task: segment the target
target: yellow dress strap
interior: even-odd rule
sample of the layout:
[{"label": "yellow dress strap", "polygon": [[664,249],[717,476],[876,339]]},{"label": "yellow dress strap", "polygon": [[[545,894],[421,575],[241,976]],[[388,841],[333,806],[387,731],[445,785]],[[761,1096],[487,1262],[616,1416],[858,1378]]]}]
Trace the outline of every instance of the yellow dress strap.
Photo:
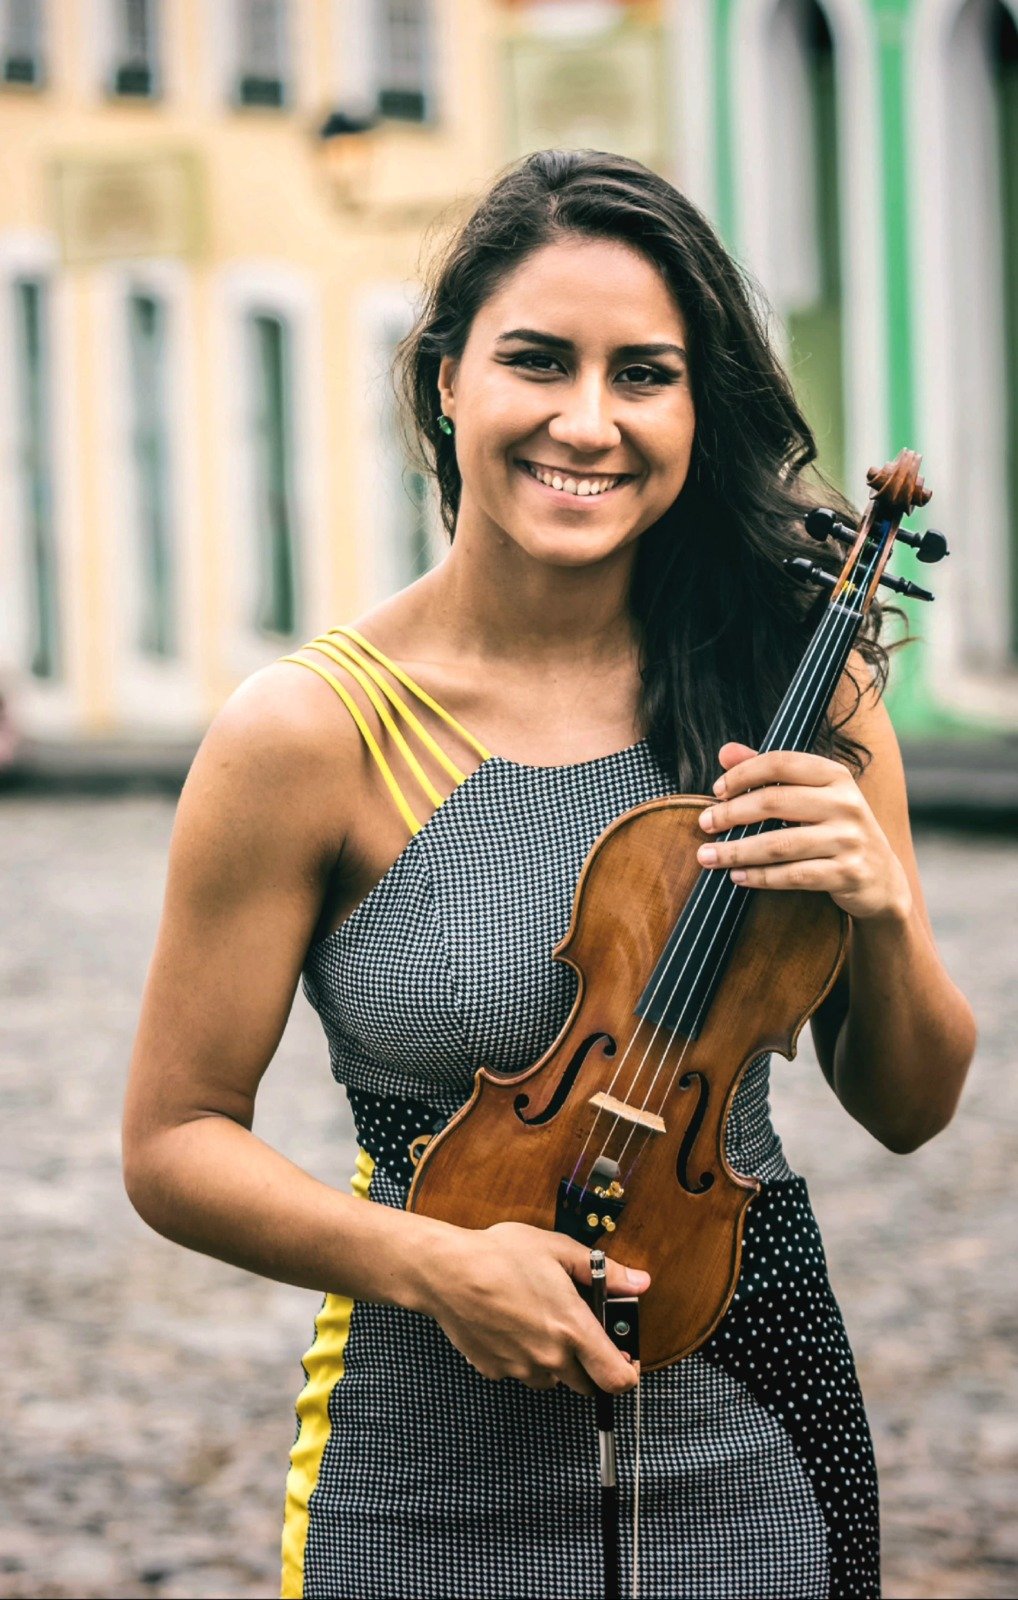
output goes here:
[{"label": "yellow dress strap", "polygon": [[393,662],[352,627],[342,626],[329,630],[330,635],[341,634],[352,640],[390,672],[407,688],[440,717],[472,747],[486,761],[492,754],[450,714]]},{"label": "yellow dress strap", "polygon": [[422,825],[417,819],[398,784],[367,722],[353,697],[329,670],[297,654],[290,654],[279,659],[301,665],[314,672],[330,685],[348,708],[403,818],[412,834],[419,832]]},{"label": "yellow dress strap", "polygon": [[[327,636],[321,636],[308,647],[321,651],[346,668],[362,686],[386,724],[390,726],[389,719],[373,690],[372,682],[380,688],[389,701],[403,716],[408,724],[456,783],[464,781],[465,775],[445,753],[402,698],[392,687],[382,671],[368,658],[363,657],[335,629]],[[397,734],[401,750],[403,746],[401,736]],[[421,774],[422,783],[428,782]],[[336,639],[335,645],[330,641]]]},{"label": "yellow dress strap", "polygon": [[[491,753],[439,704],[353,628],[337,627],[307,643],[301,650],[317,653],[333,661],[361,687],[406,765],[435,810],[444,800],[429,778],[390,711],[389,706],[400,715],[458,787],[468,776],[450,759],[379,668],[380,664],[448,724],[486,761]],[[423,824],[419,821],[358,704],[348,688],[328,668],[297,652],[280,658],[307,667],[328,683],[347,707],[411,835],[419,832]]]}]

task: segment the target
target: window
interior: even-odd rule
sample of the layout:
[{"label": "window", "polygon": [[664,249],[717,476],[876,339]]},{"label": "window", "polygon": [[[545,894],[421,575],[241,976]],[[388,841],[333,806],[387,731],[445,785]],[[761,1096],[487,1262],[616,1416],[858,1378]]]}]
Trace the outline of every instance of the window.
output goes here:
[{"label": "window", "polygon": [[430,0],[380,0],[376,29],[377,111],[383,117],[407,121],[421,122],[430,118],[431,38]]},{"label": "window", "polygon": [[420,578],[433,564],[429,503],[426,479],[406,455],[406,448],[399,425],[399,412],[390,375],[398,341],[407,332],[404,326],[390,322],[384,329],[382,345],[386,363],[386,377],[380,421],[380,440],[382,456],[378,504],[383,520],[384,571],[383,584],[385,593],[394,593]]},{"label": "window", "polygon": [[167,309],[163,300],[150,293],[132,292],[127,301],[129,366],[130,444],[132,470],[133,552],[138,582],[137,645],[143,653],[161,658],[176,654],[174,619],[171,531],[169,438],[167,404]]},{"label": "window", "polygon": [[113,0],[112,58],[110,88],[114,95],[125,97],[152,98],[159,93],[158,68],[158,46],[159,24],[158,0]]},{"label": "window", "polygon": [[254,628],[265,634],[291,635],[296,631],[298,611],[292,416],[292,340],[288,325],[277,314],[251,313],[246,322],[250,381],[249,454],[253,493],[256,579]]},{"label": "window", "polygon": [[15,402],[19,428],[16,461],[24,543],[24,565],[28,587],[28,667],[35,677],[52,680],[59,674],[59,655],[52,469],[49,406],[48,285],[44,278],[22,277],[13,282],[15,349]]},{"label": "window", "polygon": [[12,85],[40,86],[43,82],[42,35],[43,29],[42,0],[0,0],[0,83]]},{"label": "window", "polygon": [[819,468],[840,488],[845,482],[845,394],[839,133],[836,56],[833,37],[823,10],[814,0],[783,0],[774,12],[771,27],[771,177],[773,202],[768,212],[773,273],[769,286],[788,330],[791,375],[799,403],[816,435]]},{"label": "window", "polygon": [[412,584],[431,568],[439,554],[442,542],[430,480],[420,471],[401,423],[393,369],[396,349],[411,327],[413,312],[404,288],[382,283],[368,290],[354,312],[363,344],[359,359],[366,375],[363,397],[364,433],[357,448],[365,469],[362,482],[364,498],[356,517],[362,530],[365,588],[372,601],[380,601]]},{"label": "window", "polygon": [[289,100],[288,22],[285,0],[234,0],[235,10],[237,74],[236,99],[239,105],[281,107]]}]

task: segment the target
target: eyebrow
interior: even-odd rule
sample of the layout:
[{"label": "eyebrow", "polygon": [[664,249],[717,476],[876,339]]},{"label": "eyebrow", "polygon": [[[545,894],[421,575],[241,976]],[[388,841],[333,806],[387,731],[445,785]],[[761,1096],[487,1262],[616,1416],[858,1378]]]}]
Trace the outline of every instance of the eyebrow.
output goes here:
[{"label": "eyebrow", "polygon": [[[570,352],[575,351],[575,344],[570,340],[534,329],[518,328],[498,335],[496,344],[516,340],[530,342],[552,349]],[[654,342],[639,344],[630,344],[617,347],[612,353],[615,358],[632,359],[670,354],[686,360],[686,352],[682,347],[668,342]]]}]

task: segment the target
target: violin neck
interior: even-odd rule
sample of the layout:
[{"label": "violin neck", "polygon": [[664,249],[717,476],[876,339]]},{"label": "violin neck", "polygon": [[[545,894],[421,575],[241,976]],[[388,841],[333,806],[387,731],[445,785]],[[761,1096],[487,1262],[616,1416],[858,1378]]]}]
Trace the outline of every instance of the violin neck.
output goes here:
[{"label": "violin neck", "polygon": [[[753,892],[734,884],[727,876],[705,868],[701,873],[638,1002],[635,1015],[692,1039],[699,1035]],[[861,620],[860,614],[849,607],[830,602],[759,749],[809,752],[846,664]],[[750,837],[780,825],[775,819],[740,825],[717,836],[721,839]]]},{"label": "violin neck", "polygon": [[859,612],[831,601],[759,747],[761,753],[774,750],[810,751],[848,659],[861,621]]}]

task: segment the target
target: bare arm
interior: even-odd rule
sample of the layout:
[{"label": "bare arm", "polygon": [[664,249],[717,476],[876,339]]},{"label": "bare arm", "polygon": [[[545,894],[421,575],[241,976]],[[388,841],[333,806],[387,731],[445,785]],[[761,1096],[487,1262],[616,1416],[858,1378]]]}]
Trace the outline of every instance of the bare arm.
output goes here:
[{"label": "bare arm", "polygon": [[813,1033],[821,1065],[847,1110],[892,1149],[905,1154],[944,1129],[955,1111],[975,1048],[976,1028],[971,1007],[944,968],[936,948],[913,846],[901,754],[886,707],[867,691],[854,718],[854,731],[872,753],[872,760],[857,784],[902,871],[901,892],[887,916],[852,920],[848,960],[834,992],[813,1019]]},{"label": "bare arm", "polygon": [[[511,1224],[477,1233],[361,1200],[318,1182],[251,1132],[257,1087],[279,1043],[321,905],[327,874],[340,852],[357,790],[351,779],[360,755],[352,722],[336,716],[331,691],[294,667],[277,664],[242,684],[206,735],[183,791],[172,837],[166,895],[132,1058],[124,1119],[124,1178],[132,1203],[150,1227],[181,1244],[280,1281],[368,1300],[384,1300],[435,1315],[460,1349],[489,1377],[509,1372],[541,1387],[558,1379],[589,1390],[588,1374],[616,1390],[631,1386],[632,1374],[571,1286],[584,1279],[588,1254],[568,1239]],[[634,1292],[621,1267],[613,1263],[612,1292]]]}]

